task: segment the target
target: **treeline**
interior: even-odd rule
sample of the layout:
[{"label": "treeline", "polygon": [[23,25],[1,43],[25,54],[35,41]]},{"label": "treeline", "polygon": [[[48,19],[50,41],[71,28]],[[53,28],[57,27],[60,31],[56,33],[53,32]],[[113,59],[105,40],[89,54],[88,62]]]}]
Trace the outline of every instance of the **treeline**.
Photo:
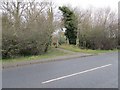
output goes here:
[{"label": "treeline", "polygon": [[3,12],[2,13],[2,58],[14,58],[20,56],[36,55],[45,53],[48,49],[49,46],[51,42],[51,34],[52,34],[54,30],[53,23],[53,16],[52,3],[42,2],[8,2],[4,2],[1,7]]},{"label": "treeline", "polygon": [[[83,9],[74,9],[74,10],[68,7],[64,6],[63,7],[59,9],[62,11],[63,15],[64,27],[68,30],[66,30],[65,34],[69,42],[69,44],[77,44],[80,48],[91,49],[98,49],[105,50],[116,49],[118,46],[118,27],[118,19],[117,12],[113,11],[109,8],[102,8],[96,9],[90,8],[85,10]],[[75,43],[71,43],[70,41],[76,41]],[[72,19],[74,14],[74,19]],[[78,20],[75,20],[76,19]]]},{"label": "treeline", "polygon": [[[52,33],[56,30],[60,28],[65,28],[67,29],[65,33],[70,45],[71,44],[77,45],[81,48],[90,49],[104,49],[108,50],[109,49],[116,49],[120,40],[118,40],[118,21],[117,13],[109,8],[99,9],[94,10],[92,9],[85,10],[81,9],[76,9],[72,10],[71,8],[64,6],[58,9],[58,10],[62,12],[63,16],[64,17],[61,17],[61,13],[57,13],[56,11],[56,15],[54,15],[53,4],[49,2],[38,2],[32,1],[34,2],[3,2],[1,6],[2,10],[2,58],[13,58],[21,56],[35,55],[39,55],[43,54],[48,51],[49,46],[51,43]],[[58,40],[62,43],[66,43],[65,38]],[[56,20],[54,19],[57,18]]]},{"label": "treeline", "polygon": [[108,50],[117,48],[118,44],[118,18],[117,13],[113,11],[109,8],[100,8],[102,9],[97,9],[93,11],[92,9],[85,10],[81,11],[83,10],[79,10],[77,11],[78,19],[78,32],[79,46],[80,48],[93,49],[101,49]]}]

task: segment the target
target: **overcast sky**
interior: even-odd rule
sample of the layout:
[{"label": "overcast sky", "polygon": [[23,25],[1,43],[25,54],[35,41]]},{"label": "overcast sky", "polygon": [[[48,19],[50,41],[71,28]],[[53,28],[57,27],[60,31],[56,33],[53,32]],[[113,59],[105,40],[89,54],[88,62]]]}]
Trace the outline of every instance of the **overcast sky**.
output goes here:
[{"label": "overcast sky", "polygon": [[[55,3],[55,5],[59,6],[66,5],[71,5],[72,7],[76,7],[87,8],[92,6],[93,7],[97,8],[101,7],[99,8],[103,7],[101,8],[109,7],[114,10],[117,10],[118,8],[118,4],[119,0],[50,0]],[[47,0],[47,1],[48,1],[49,0]]]},{"label": "overcast sky", "polygon": [[[71,5],[73,7],[87,8],[91,7],[100,8],[110,7],[112,10],[118,10],[118,3],[120,0],[34,0],[37,1],[51,1],[57,6],[67,5]],[[3,1],[13,1],[11,0],[0,0]],[[25,0],[23,1],[27,1],[29,0]],[[21,1],[23,0],[19,0]]]}]

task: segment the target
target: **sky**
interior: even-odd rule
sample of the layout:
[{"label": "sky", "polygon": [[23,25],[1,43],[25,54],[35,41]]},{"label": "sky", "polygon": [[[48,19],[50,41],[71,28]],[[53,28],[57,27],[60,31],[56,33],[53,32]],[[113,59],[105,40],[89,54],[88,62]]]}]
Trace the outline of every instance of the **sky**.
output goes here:
[{"label": "sky", "polygon": [[[109,7],[113,10],[118,10],[118,3],[120,0],[34,0],[37,1],[52,1],[56,6],[69,5],[75,8],[76,7],[83,8],[87,9],[86,8],[92,7],[97,8],[102,8]],[[0,0],[3,1],[13,1],[11,0]],[[30,1],[28,0],[24,0],[25,1]],[[19,0],[21,1],[23,1],[21,0]]]},{"label": "sky", "polygon": [[84,9],[91,7],[98,8],[102,8],[109,7],[113,10],[117,10],[118,8],[118,3],[120,0],[49,0],[52,1],[56,6],[69,5],[73,7],[75,7],[86,8]]},{"label": "sky", "polygon": [[[50,1],[51,1],[57,6],[59,6],[68,5],[74,8],[77,8],[75,7],[80,8],[86,9],[92,7],[93,8],[97,8],[95,9],[100,8],[105,8],[110,7],[113,11],[117,11],[118,13],[118,3],[120,0],[49,0]],[[48,0],[45,0],[47,1],[48,1]]]}]

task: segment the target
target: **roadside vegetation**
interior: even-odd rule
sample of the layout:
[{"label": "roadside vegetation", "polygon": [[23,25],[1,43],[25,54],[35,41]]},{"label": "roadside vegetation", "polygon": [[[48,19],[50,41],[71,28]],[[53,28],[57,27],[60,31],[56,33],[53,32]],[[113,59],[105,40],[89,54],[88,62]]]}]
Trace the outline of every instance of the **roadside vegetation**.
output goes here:
[{"label": "roadside vegetation", "polygon": [[21,56],[22,56],[41,55],[47,52],[49,45],[50,45],[51,35],[52,34],[54,30],[53,25],[53,13],[51,3],[41,2],[42,3],[34,2],[25,2],[27,3],[21,2],[4,2],[2,5],[3,10],[2,17],[2,30],[3,28],[2,35],[2,57],[3,59],[10,58],[15,58]]},{"label": "roadside vegetation", "polygon": [[104,53],[117,51],[117,49],[111,50],[99,50],[85,49],[81,49],[77,46],[73,45],[64,44],[60,46],[60,48],[71,51],[78,53],[84,53],[97,54]]},{"label": "roadside vegetation", "polygon": [[[119,45],[120,48],[120,40],[118,36],[119,32],[118,31],[118,21],[117,12],[113,11],[109,8],[104,8],[94,9],[90,8],[85,10],[76,8],[76,9],[72,8],[69,6],[62,6],[58,8],[57,8],[59,12],[55,12],[56,8],[53,4],[52,2],[46,2],[44,1],[38,2],[32,1],[34,2],[21,2],[15,1],[17,2],[3,2],[1,6],[2,12],[2,18],[1,16],[2,22],[2,56],[3,62],[9,62],[29,60],[48,58],[59,56],[67,55],[68,53],[63,52],[56,49],[57,48],[63,48],[63,49],[75,52],[89,53],[96,54],[106,52],[116,51]],[[58,33],[53,36],[53,32],[60,32],[61,30],[62,34]],[[67,29],[63,33],[63,28]],[[59,28],[59,31],[55,31],[58,30]]]},{"label": "roadside vegetation", "polygon": [[3,60],[3,63],[7,63],[12,62],[10,63],[15,62],[27,61],[32,60],[39,60],[43,59],[54,58],[59,56],[63,56],[71,54],[69,53],[55,49],[56,48],[51,48],[47,50],[49,51],[42,55],[37,55],[27,56],[14,58],[6,59]]}]

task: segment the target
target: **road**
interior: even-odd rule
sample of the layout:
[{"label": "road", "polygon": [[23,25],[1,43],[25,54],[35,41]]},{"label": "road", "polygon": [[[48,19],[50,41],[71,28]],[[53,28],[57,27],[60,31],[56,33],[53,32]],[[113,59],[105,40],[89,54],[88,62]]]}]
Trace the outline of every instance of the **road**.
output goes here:
[{"label": "road", "polygon": [[113,53],[102,54],[94,56],[79,58],[72,59],[68,60],[64,60],[60,61],[52,62],[37,64],[29,65],[20,67],[5,69],[4,68],[2,73],[3,77],[3,81],[2,79],[3,88],[117,88],[118,86],[118,53],[116,52],[111,52]]}]

